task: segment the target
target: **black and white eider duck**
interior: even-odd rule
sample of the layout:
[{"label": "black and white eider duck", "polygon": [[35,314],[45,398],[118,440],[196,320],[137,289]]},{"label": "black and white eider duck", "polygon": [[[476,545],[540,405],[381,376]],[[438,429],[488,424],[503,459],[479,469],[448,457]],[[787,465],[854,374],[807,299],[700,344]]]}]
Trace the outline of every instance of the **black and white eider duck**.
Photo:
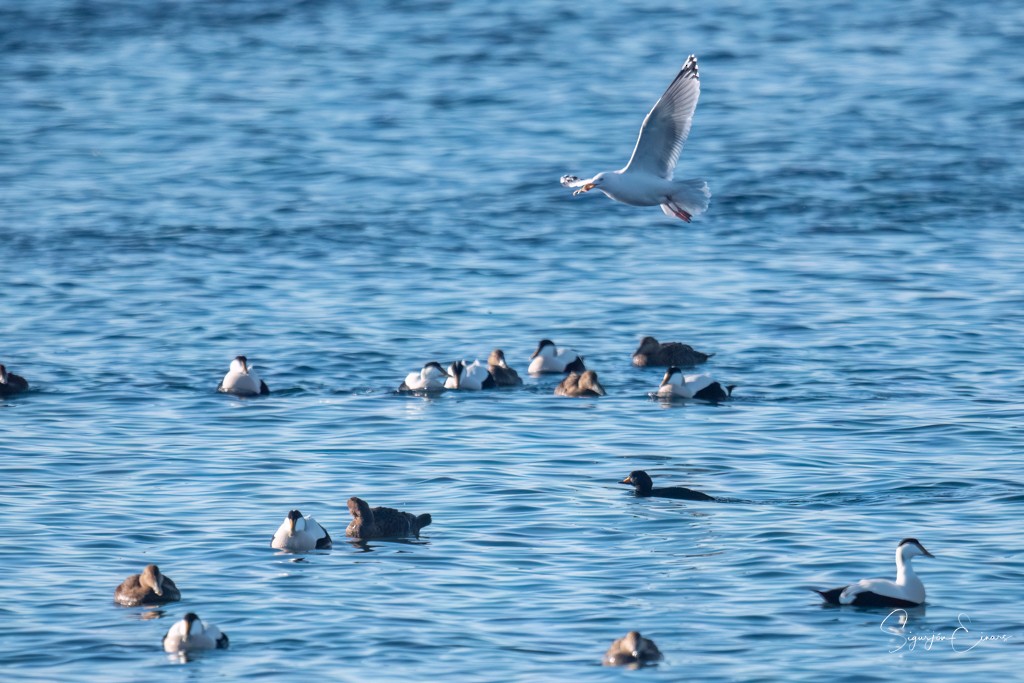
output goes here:
[{"label": "black and white eider duck", "polygon": [[5,397],[14,395],[28,390],[29,386],[28,382],[22,377],[16,374],[8,372],[5,366],[0,363],[0,397]]},{"label": "black and white eider duck", "polygon": [[410,535],[418,537],[421,529],[432,522],[431,515],[427,513],[416,515],[387,507],[370,507],[365,501],[357,497],[351,497],[348,501],[347,506],[353,518],[346,530],[346,536],[360,539],[405,537]]},{"label": "black and white eider duck", "polygon": [[531,362],[528,368],[529,374],[560,373],[572,372],[581,373],[586,370],[582,356],[571,350],[557,348],[552,340],[544,339],[539,342],[537,349],[531,357]]},{"label": "black and white eider duck", "polygon": [[880,578],[860,580],[856,583],[824,591],[813,589],[828,603],[834,605],[848,605],[868,607],[915,607],[924,603],[926,596],[924,584],[914,571],[911,562],[912,558],[921,555],[931,558],[935,557],[922,546],[916,538],[905,538],[898,544],[895,557],[897,573],[895,581]]},{"label": "black and white eider duck", "polygon": [[270,393],[268,386],[259,377],[253,367],[249,365],[246,357],[241,355],[233,359],[226,375],[218,386],[218,391],[241,396],[247,396],[266,395]]},{"label": "black and white eider duck", "polygon": [[448,376],[441,364],[436,361],[431,361],[424,365],[420,371],[409,373],[397,391],[432,392],[442,391]]},{"label": "black and white eider duck", "polygon": [[718,402],[728,399],[736,385],[723,386],[709,375],[705,374],[684,376],[680,368],[673,366],[668,369],[656,393],[658,397],[669,398],[684,398]]},{"label": "black and white eider duck", "polygon": [[493,388],[497,385],[487,366],[481,364],[479,360],[474,360],[471,364],[461,360],[452,362],[448,369],[448,376],[443,387],[447,389],[476,391]]},{"label": "black and white eider duck", "polygon": [[573,397],[597,397],[606,395],[604,388],[600,383],[596,371],[588,370],[580,374],[573,372],[564,378],[554,390],[554,395]]},{"label": "black and white eider duck", "polygon": [[664,487],[654,488],[652,478],[644,470],[634,470],[620,483],[633,485],[635,497],[655,497],[699,501],[714,501],[717,499],[702,492],[683,487]]},{"label": "black and white eider duck", "polygon": [[141,573],[129,576],[115,589],[114,601],[123,606],[154,605],[163,604],[180,600],[181,595],[173,580],[162,574],[156,564],[148,564]]},{"label": "black and white eider duck", "polygon": [[518,386],[524,384],[516,371],[507,364],[503,350],[499,348],[492,351],[488,359],[488,369],[495,381],[496,386],[500,387],[511,386]]},{"label": "black and white eider duck", "polygon": [[166,653],[187,653],[197,651],[216,649],[226,649],[228,645],[228,636],[220,631],[217,627],[211,624],[204,624],[195,613],[189,612],[179,621],[172,625],[163,638],[163,646]]},{"label": "black and white eider duck", "polygon": [[713,354],[703,353],[686,344],[675,342],[668,342],[660,343],[653,336],[645,336],[632,356],[632,364],[639,367],[656,366],[692,366],[706,362]]},{"label": "black and white eider duck", "polygon": [[294,552],[305,552],[316,549],[328,549],[332,547],[332,541],[326,529],[311,516],[303,517],[299,510],[291,510],[273,536],[271,543],[272,548]]},{"label": "black and white eider duck", "polygon": [[635,669],[662,659],[662,654],[653,641],[647,638],[642,637],[638,631],[631,631],[621,638],[615,640],[605,654],[602,664],[606,666],[627,666]]}]

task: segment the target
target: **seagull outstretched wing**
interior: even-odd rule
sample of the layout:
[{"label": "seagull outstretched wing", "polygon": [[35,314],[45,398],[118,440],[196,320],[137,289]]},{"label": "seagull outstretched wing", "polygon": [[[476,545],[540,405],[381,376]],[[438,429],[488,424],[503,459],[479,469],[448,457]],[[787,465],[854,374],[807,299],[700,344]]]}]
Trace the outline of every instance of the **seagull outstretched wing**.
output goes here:
[{"label": "seagull outstretched wing", "polygon": [[[692,119],[698,101],[700,88],[697,60],[694,55],[690,55],[673,81],[645,118],[632,157],[622,173],[636,172],[651,174],[670,180],[691,127]],[[567,184],[564,177],[562,183]]]}]

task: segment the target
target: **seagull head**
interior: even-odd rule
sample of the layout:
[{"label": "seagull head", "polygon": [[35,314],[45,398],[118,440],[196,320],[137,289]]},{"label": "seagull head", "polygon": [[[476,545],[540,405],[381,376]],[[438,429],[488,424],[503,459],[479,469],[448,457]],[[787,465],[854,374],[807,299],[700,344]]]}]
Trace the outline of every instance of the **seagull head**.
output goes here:
[{"label": "seagull head", "polygon": [[588,192],[593,189],[601,187],[606,182],[606,173],[602,172],[597,174],[588,181],[579,189],[574,192],[574,196],[583,193]]}]

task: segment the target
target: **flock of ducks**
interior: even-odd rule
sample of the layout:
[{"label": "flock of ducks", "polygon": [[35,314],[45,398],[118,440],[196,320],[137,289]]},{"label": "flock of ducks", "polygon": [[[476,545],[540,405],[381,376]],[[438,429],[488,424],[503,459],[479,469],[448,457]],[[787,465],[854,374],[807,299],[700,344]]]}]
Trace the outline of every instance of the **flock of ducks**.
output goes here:
[{"label": "flock of ducks", "polygon": [[[659,387],[652,394],[664,398],[680,398],[719,402],[729,398],[735,385],[724,386],[706,374],[684,375],[680,367],[704,363],[713,355],[697,351],[688,345],[676,342],[660,343],[653,336],[644,337],[631,359],[636,367],[669,366]],[[476,391],[493,388],[518,386],[524,384],[516,370],[508,366],[503,349],[493,349],[485,365],[478,359],[473,361],[459,360],[450,363],[447,368],[437,361],[429,361],[420,370],[409,373],[397,390],[401,392],[433,393],[448,390]],[[527,371],[530,375],[561,374],[566,375],[553,391],[555,395],[573,397],[599,397],[607,394],[595,371],[587,369],[582,355],[572,350],[558,347],[550,339],[542,339],[531,357]]]},{"label": "flock of ducks", "polygon": [[[431,514],[414,514],[383,506],[371,507],[363,499],[353,496],[346,503],[352,519],[346,530],[346,537],[358,540],[418,537],[421,529],[432,522]],[[141,573],[129,576],[114,591],[114,602],[122,606],[130,607],[163,605],[181,600],[181,592],[173,580],[161,572],[157,565],[151,564],[145,567]],[[229,637],[216,626],[204,622],[192,611],[169,628],[162,641],[165,652],[185,657],[196,652],[228,648]],[[311,516],[303,516],[299,510],[292,509],[272,537],[270,544],[272,548],[293,553],[301,553],[332,548],[332,541],[329,532]]]},{"label": "flock of ducks", "polygon": [[[925,600],[925,588],[910,562],[916,556],[934,557],[917,539],[907,538],[899,542],[896,552],[897,579],[866,579],[833,589],[816,591],[827,604],[843,606],[906,608],[921,605]],[[632,364],[638,367],[669,366],[654,396],[719,402],[730,398],[734,385],[723,386],[706,374],[684,375],[680,368],[706,362],[711,356],[679,342],[662,343],[648,335],[632,355]],[[502,349],[494,349],[485,363],[456,360],[446,368],[436,361],[427,362],[420,371],[410,373],[398,389],[403,392],[473,391],[523,385],[521,377],[508,364]],[[371,507],[363,499],[353,496],[346,503],[352,518],[346,529],[346,537],[358,540],[418,537],[421,530],[432,523],[431,514],[413,514],[385,506]],[[595,397],[607,395],[595,372],[586,368],[583,356],[574,351],[557,347],[550,339],[542,339],[530,359],[529,374],[566,374],[553,393],[560,396]],[[128,577],[115,589],[114,602],[125,607],[165,604],[181,600],[180,589],[152,563],[139,574]],[[270,539],[271,548],[298,554],[333,547],[328,530],[314,518],[292,509]],[[186,655],[196,651],[228,648],[228,636],[213,625],[205,623],[192,611],[170,627],[162,641],[165,652]],[[637,667],[657,662],[663,656],[655,644],[634,630],[612,643],[603,660],[604,665]],[[236,356],[216,390],[241,397],[267,395],[271,391],[244,356]],[[721,499],[682,486],[654,487],[652,477],[644,470],[634,470],[620,482],[633,486],[635,496],[720,503]],[[8,397],[28,390],[29,382],[0,365],[0,397]]]},{"label": "flock of ducks", "polygon": [[[710,193],[703,179],[673,180],[673,172],[691,125],[700,90],[696,56],[691,55],[645,119],[631,159],[624,169],[599,173],[588,180],[566,175],[561,180],[563,186],[577,188],[573,195],[597,189],[616,201],[639,206],[660,206],[665,214],[688,222],[707,208]],[[866,579],[842,587],[817,591],[827,604],[875,607],[913,607],[925,602],[925,587],[910,563],[916,556],[933,557],[916,538],[906,538],[896,548],[897,579]],[[730,398],[735,385],[724,386],[707,375],[684,375],[681,369],[706,362],[711,356],[682,343],[661,343],[652,337],[645,337],[631,359],[637,367],[663,366],[668,368],[655,394],[660,397],[720,401]],[[520,376],[506,361],[503,351],[495,348],[486,362],[457,360],[445,367],[433,360],[408,375],[398,390],[411,392],[474,391],[522,385]],[[595,371],[586,369],[583,357],[544,338],[530,359],[529,374],[566,374],[555,390],[556,396],[598,397],[607,395]],[[429,514],[416,515],[386,507],[370,507],[364,500],[353,496],[347,501],[352,520],[346,529],[346,536],[358,539],[415,536],[433,520]],[[115,589],[115,602],[123,606],[158,605],[181,600],[181,593],[173,581],[151,563],[139,574],[128,577]],[[213,625],[205,623],[192,611],[168,629],[162,641],[165,652],[182,654],[228,647],[228,636]],[[333,542],[327,530],[312,517],[291,509],[271,539],[271,548],[297,553],[330,548]],[[634,630],[613,642],[603,658],[604,665],[637,667],[656,662],[663,657],[655,643]],[[242,397],[270,394],[270,390],[243,355],[235,357],[217,390]],[[633,485],[635,496],[713,502],[720,499],[683,487],[655,487],[649,474],[635,469],[621,483]],[[28,391],[29,382],[0,365],[0,398]]]},{"label": "flock of ducks", "polygon": [[[653,336],[644,338],[631,360],[636,367],[669,366],[660,385],[652,394],[664,398],[680,398],[719,402],[729,398],[735,385],[724,386],[706,374],[684,375],[681,368],[706,362],[713,354],[705,354],[679,342],[659,343]],[[494,349],[484,364],[478,359],[471,362],[460,360],[453,361],[446,368],[436,361],[427,362],[419,371],[409,373],[398,388],[399,392],[434,393],[449,390],[474,391],[496,388],[521,386],[523,382],[516,370],[509,366],[502,349]],[[557,347],[550,339],[542,339],[531,357],[527,372],[532,375],[565,374],[564,378],[555,388],[554,395],[574,397],[597,397],[607,395],[595,371],[586,369],[583,356],[574,351]],[[238,355],[230,362],[228,370],[217,387],[217,391],[243,397],[270,395],[270,389],[244,355]],[[0,364],[0,397],[7,397],[29,390],[28,382],[21,376],[9,372]]]}]

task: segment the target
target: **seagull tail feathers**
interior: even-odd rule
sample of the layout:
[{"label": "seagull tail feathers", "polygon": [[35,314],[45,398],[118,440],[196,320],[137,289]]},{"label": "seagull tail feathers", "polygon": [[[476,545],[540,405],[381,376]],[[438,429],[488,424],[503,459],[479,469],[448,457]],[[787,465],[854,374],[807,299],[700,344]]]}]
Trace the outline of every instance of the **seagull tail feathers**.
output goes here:
[{"label": "seagull tail feathers", "polygon": [[711,193],[707,184],[703,179],[688,179],[675,182],[676,188],[670,197],[670,201],[660,206],[666,215],[680,218],[687,222],[694,216],[702,214],[708,207]]}]

